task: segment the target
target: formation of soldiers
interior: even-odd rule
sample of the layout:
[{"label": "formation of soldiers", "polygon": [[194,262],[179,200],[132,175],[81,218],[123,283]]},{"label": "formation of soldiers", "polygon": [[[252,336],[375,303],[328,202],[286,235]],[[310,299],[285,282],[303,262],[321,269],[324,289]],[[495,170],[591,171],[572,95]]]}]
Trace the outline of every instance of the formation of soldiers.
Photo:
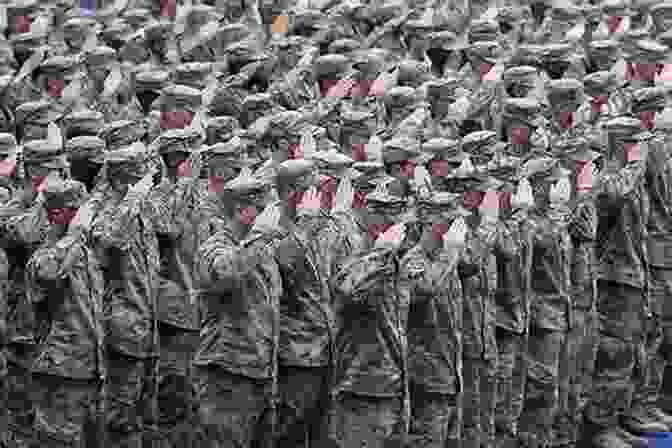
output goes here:
[{"label": "formation of soldiers", "polygon": [[132,448],[399,447],[466,448],[635,447],[671,429],[672,367],[672,111],[670,107],[672,2],[607,0],[600,3],[401,1],[229,1],[121,0],[107,4],[23,0],[0,3],[0,302],[0,447],[5,448]]}]

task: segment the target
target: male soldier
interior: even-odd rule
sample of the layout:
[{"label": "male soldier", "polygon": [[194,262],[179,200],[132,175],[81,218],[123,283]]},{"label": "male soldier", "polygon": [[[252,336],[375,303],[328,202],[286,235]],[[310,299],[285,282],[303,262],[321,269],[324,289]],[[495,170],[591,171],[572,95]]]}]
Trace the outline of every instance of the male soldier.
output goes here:
[{"label": "male soldier", "polygon": [[628,86],[633,89],[644,87],[654,87],[656,75],[662,72],[666,60],[669,54],[669,47],[652,40],[639,40],[634,43],[634,48],[627,54],[626,58],[628,62],[626,74],[626,79],[629,81]]},{"label": "male soldier", "polygon": [[586,405],[591,383],[596,351],[597,322],[595,308],[596,289],[595,264],[595,246],[597,227],[597,218],[594,200],[591,194],[596,161],[601,155],[590,149],[588,140],[582,137],[560,140],[554,147],[564,166],[570,170],[574,185],[570,202],[571,214],[568,229],[572,244],[571,267],[571,295],[573,303],[572,320],[565,342],[560,364],[559,403],[553,442],[553,446],[572,446],[577,443],[580,418]]},{"label": "male soldier", "polygon": [[89,35],[94,32],[93,27],[96,23],[95,19],[88,17],[74,17],[69,19],[61,25],[60,30],[62,32],[63,42],[66,46],[65,51],[65,55],[77,55],[85,49],[85,43]]},{"label": "male soldier", "polygon": [[584,123],[590,126],[595,126],[609,119],[622,114],[625,110],[625,100],[617,89],[619,84],[615,74],[610,71],[600,71],[589,74],[583,78],[583,85],[588,100],[587,104],[582,105],[577,112],[578,117],[577,121]]},{"label": "male soldier", "polygon": [[398,250],[404,239],[404,224],[399,222],[406,207],[407,199],[388,192],[383,181],[376,190],[367,196],[369,246],[343,264],[332,280],[338,334],[336,340],[336,365],[332,395],[334,399],[329,425],[329,438],[339,447],[348,447],[364,443],[371,447],[380,448],[393,438],[406,439],[410,422],[410,406],[408,366],[408,350],[406,332],[409,303],[403,300],[396,287],[398,275]]},{"label": "male soldier", "polygon": [[[407,328],[409,349],[408,369],[411,406],[411,433],[415,436],[414,445],[420,447],[459,447],[461,418],[461,401],[459,397],[462,385],[461,366],[462,362],[461,337],[462,292],[457,269],[467,230],[464,218],[471,213],[461,207],[459,195],[443,192],[430,191],[423,186],[418,201],[417,215],[423,224],[423,233],[419,243],[408,251],[400,263],[399,293],[401,301],[410,305]],[[426,185],[430,185],[429,176],[425,176]]]},{"label": "male soldier", "polygon": [[658,35],[662,34],[669,30],[672,16],[672,5],[668,2],[662,2],[651,7],[650,12],[651,17],[653,24],[653,34]]},{"label": "male soldier", "polygon": [[640,140],[642,133],[640,120],[621,116],[605,123],[605,130],[609,139],[606,157],[606,165],[597,180],[595,187],[598,215],[598,242],[597,246],[598,292],[597,306],[600,320],[600,337],[594,375],[594,383],[590,401],[586,411],[586,426],[582,432],[587,442],[596,447],[628,447],[643,441],[624,430],[618,425],[623,413],[630,408],[633,388],[632,375],[643,337],[645,317],[649,312],[646,297],[646,259],[644,234],[648,211],[648,199],[645,189],[645,177],[648,155],[646,147]]},{"label": "male soldier", "polygon": [[83,183],[87,188],[88,193],[92,193],[99,183],[101,170],[104,163],[105,143],[102,139],[94,136],[83,136],[70,139],[66,141],[65,146],[70,166],[70,174],[73,179]]},{"label": "male soldier", "polygon": [[278,204],[270,204],[261,212],[267,202],[270,185],[244,169],[239,176],[227,182],[222,192],[232,203],[226,214],[227,224],[205,241],[198,251],[197,273],[199,277],[202,331],[200,342],[194,358],[196,370],[194,383],[198,397],[201,429],[206,440],[200,442],[202,447],[249,447],[260,433],[262,419],[269,407],[269,396],[277,386],[277,365],[280,297],[283,292],[279,269],[274,257],[273,242],[280,235]]},{"label": "male soldier", "polygon": [[135,122],[128,120],[120,120],[106,123],[99,131],[97,136],[105,141],[106,149],[109,151],[117,150],[129,146],[133,143],[142,140],[146,134],[146,128],[144,123],[140,122]]},{"label": "male soldier", "polygon": [[79,75],[80,63],[78,57],[74,56],[54,56],[43,61],[34,75],[35,77],[37,86],[46,94],[45,97],[61,112],[65,112],[67,105],[62,102],[64,93],[67,85],[72,82],[74,77]]},{"label": "male soldier", "polygon": [[423,143],[421,147],[422,153],[428,155],[429,159],[424,166],[428,169],[432,185],[436,191],[447,191],[446,179],[448,175],[460,166],[460,164],[469,156],[462,149],[459,141],[455,140],[440,138],[433,138]]},{"label": "male soldier", "polygon": [[669,431],[672,424],[672,418],[657,407],[664,370],[669,361],[670,333],[670,311],[667,299],[670,289],[669,270],[671,253],[668,234],[672,225],[672,217],[668,206],[670,199],[667,192],[672,181],[672,172],[670,167],[667,135],[656,129],[656,116],[664,110],[668,102],[665,90],[660,88],[642,88],[633,92],[631,111],[634,116],[639,117],[642,128],[653,132],[655,137],[647,142],[648,156],[645,183],[649,199],[649,207],[647,248],[649,276],[649,302],[651,314],[645,326],[645,359],[641,360],[644,365],[639,366],[635,383],[632,407],[625,422],[626,428],[635,433],[649,433]]},{"label": "male soldier", "polygon": [[583,101],[583,86],[581,82],[575,79],[565,79],[548,81],[546,92],[549,108],[549,116],[551,139],[552,139],[551,146],[559,139],[576,134],[582,130],[582,123],[578,123],[577,111]]},{"label": "male soldier", "polygon": [[18,154],[17,142],[13,134],[7,133],[0,133],[0,167],[0,207],[14,197],[20,187],[19,183]]},{"label": "male soldier", "polygon": [[567,209],[565,204],[569,200],[570,188],[568,173],[562,170],[553,158],[539,158],[528,161],[523,167],[521,177],[530,180],[535,200],[535,206],[526,225],[532,237],[532,258],[529,279],[531,302],[526,366],[527,370],[525,401],[520,419],[519,438],[525,447],[541,447],[550,445],[554,419],[557,406],[559,374],[559,362],[565,336],[571,317],[571,300],[569,295],[571,243],[567,229]]},{"label": "male soldier", "polygon": [[626,0],[605,0],[601,6],[603,19],[593,33],[593,39],[618,39],[630,29],[630,16],[634,15],[634,11],[629,7],[630,2]]},{"label": "male soldier", "polygon": [[547,122],[543,118],[539,116],[542,111],[542,107],[539,101],[533,98],[509,98],[504,101],[502,114],[503,118],[503,133],[506,137],[509,143],[505,151],[511,155],[518,157],[528,158],[532,157],[536,154],[543,153],[549,148],[550,140],[546,126]]},{"label": "male soldier", "polygon": [[198,205],[205,191],[200,176],[200,155],[197,151],[202,138],[197,131],[187,129],[164,132],[159,138],[159,154],[166,165],[166,172],[161,181],[152,191],[148,199],[154,211],[153,226],[157,233],[162,267],[158,295],[158,313],[160,346],[159,383],[159,419],[158,423],[159,436],[163,441],[162,446],[175,446],[188,445],[186,439],[193,400],[191,395],[190,362],[197,343],[198,329],[194,259],[204,235],[199,228],[207,223],[199,223]]},{"label": "male soldier", "polygon": [[22,189],[0,210],[0,224],[3,229],[3,243],[10,261],[10,280],[8,344],[7,348],[8,364],[8,373],[5,384],[7,389],[9,422],[9,438],[11,447],[28,447],[32,436],[32,400],[30,394],[31,387],[29,370],[34,356],[36,340],[35,318],[30,304],[26,301],[25,290],[25,267],[32,253],[38,244],[43,241],[48,229],[47,216],[41,202],[37,200],[39,188],[48,177],[52,179],[65,176],[67,162],[60,147],[55,147],[47,141],[37,140],[23,146],[23,158],[26,182]]},{"label": "male soldier", "polygon": [[102,263],[105,274],[105,299],[106,339],[108,348],[107,359],[109,375],[109,398],[108,425],[112,446],[139,448],[142,443],[142,413],[149,400],[157,398],[147,395],[148,377],[156,381],[157,372],[149,372],[149,361],[158,355],[157,306],[159,259],[159,250],[146,199],[153,182],[153,173],[148,171],[146,165],[147,153],[142,144],[137,143],[128,147],[107,152],[105,159],[107,181],[111,187],[101,193],[101,207],[96,216],[92,226],[91,236],[93,247]]},{"label": "male soldier", "polygon": [[17,139],[21,142],[26,142],[31,140],[44,139],[47,137],[48,124],[54,122],[63,114],[48,101],[36,101],[21,104],[16,110],[15,115],[17,130],[16,129]]},{"label": "male soldier", "polygon": [[154,110],[155,102],[160,96],[163,88],[168,85],[170,78],[170,73],[165,70],[156,70],[143,71],[136,73],[134,78],[135,94],[141,106],[144,113],[148,114]]},{"label": "male soldier", "polygon": [[[504,90],[507,96],[511,98],[522,98],[530,96],[534,93],[540,82],[539,72],[537,68],[530,66],[520,65],[511,67],[505,70],[502,76]],[[536,98],[537,100],[541,100],[541,98]]]},{"label": "male soldier", "polygon": [[66,139],[70,139],[81,136],[96,136],[103,127],[105,123],[104,120],[104,115],[100,112],[89,109],[78,109],[63,117],[62,125],[63,129],[63,137]]},{"label": "male soldier", "polygon": [[[81,223],[72,221],[87,197],[86,187],[77,181],[65,180],[49,181],[43,192],[50,226],[48,237],[33,255],[26,268],[28,283],[26,294],[37,314],[41,316],[37,353],[31,369],[33,383],[35,388],[35,447],[79,447],[85,444],[85,429],[93,420],[105,377],[102,312],[104,287],[103,274],[91,250],[87,247],[84,233],[75,227]],[[77,220],[84,220],[86,211],[82,211]]]}]

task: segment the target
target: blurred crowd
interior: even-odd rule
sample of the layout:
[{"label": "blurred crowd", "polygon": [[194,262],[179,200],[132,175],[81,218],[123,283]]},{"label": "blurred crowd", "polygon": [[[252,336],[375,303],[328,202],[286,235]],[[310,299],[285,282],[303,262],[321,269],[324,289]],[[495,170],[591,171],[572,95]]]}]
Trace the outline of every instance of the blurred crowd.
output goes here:
[{"label": "blurred crowd", "polygon": [[0,5],[0,353],[0,448],[393,448],[630,448],[665,439],[672,426],[672,141],[672,3],[664,1],[435,0],[81,0],[1,0]]}]

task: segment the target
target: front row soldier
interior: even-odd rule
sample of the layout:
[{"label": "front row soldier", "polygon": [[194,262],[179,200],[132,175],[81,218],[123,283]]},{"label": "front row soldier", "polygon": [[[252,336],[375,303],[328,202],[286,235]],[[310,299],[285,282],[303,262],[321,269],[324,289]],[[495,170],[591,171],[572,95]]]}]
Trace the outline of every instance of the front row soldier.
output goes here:
[{"label": "front row soldier", "polygon": [[104,287],[103,273],[87,243],[85,232],[78,225],[83,224],[85,211],[78,213],[87,198],[86,188],[81,182],[56,180],[48,182],[43,192],[50,228],[46,239],[29,261],[26,270],[27,280],[27,295],[39,321],[37,354],[31,369],[35,398],[35,443],[34,447],[77,448],[85,445],[86,430],[98,415],[103,398],[102,387],[106,376],[103,341],[103,318],[102,314]]}]

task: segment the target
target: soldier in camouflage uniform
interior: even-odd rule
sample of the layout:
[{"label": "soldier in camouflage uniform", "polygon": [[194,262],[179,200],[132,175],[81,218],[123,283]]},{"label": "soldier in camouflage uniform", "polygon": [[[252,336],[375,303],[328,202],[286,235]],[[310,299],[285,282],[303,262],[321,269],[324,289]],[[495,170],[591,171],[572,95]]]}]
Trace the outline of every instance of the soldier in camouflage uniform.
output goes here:
[{"label": "soldier in camouflage uniform", "polygon": [[56,148],[47,141],[37,140],[23,146],[23,160],[26,180],[21,190],[17,191],[13,198],[0,209],[0,220],[3,230],[3,244],[9,258],[10,268],[11,293],[8,298],[9,307],[8,332],[7,338],[8,373],[5,384],[8,407],[9,446],[13,448],[28,448],[32,435],[32,406],[31,387],[29,370],[35,354],[37,340],[35,315],[25,297],[25,270],[27,262],[38,244],[43,240],[48,228],[47,216],[41,202],[37,201],[38,190],[48,176],[64,176],[67,164],[61,148]]},{"label": "soldier in camouflage uniform", "polygon": [[110,187],[101,192],[91,232],[92,246],[101,262],[105,273],[105,306],[104,311],[106,322],[107,362],[109,374],[109,410],[107,415],[110,440],[113,446],[139,448],[142,443],[143,413],[147,404],[155,405],[157,372],[149,368],[158,355],[157,300],[159,281],[158,275],[160,264],[158,243],[151,219],[154,214],[146,198],[153,183],[152,173],[147,170],[147,152],[141,143],[124,148],[107,151],[105,159],[107,181]]},{"label": "soldier in camouflage uniform", "polygon": [[578,117],[577,121],[584,123],[589,126],[599,126],[600,123],[623,113],[626,105],[623,96],[617,91],[618,81],[615,74],[610,71],[598,71],[588,75],[583,78],[583,82],[584,90],[588,99],[587,104],[583,104],[577,112]]},{"label": "soldier in camouflage uniform", "polygon": [[583,431],[584,441],[596,447],[625,447],[642,441],[619,427],[619,418],[630,408],[633,390],[632,375],[644,336],[644,324],[648,311],[646,287],[646,267],[647,261],[644,234],[648,217],[648,200],[645,181],[646,168],[648,157],[645,145],[639,145],[642,132],[640,120],[621,116],[604,123],[609,140],[606,157],[606,165],[597,180],[595,188],[598,214],[598,242],[597,246],[598,292],[597,306],[600,322],[600,337],[594,375],[594,383],[590,402],[586,411],[587,424]]},{"label": "soldier in camouflage uniform", "polygon": [[102,312],[104,287],[103,274],[91,250],[87,247],[84,232],[74,229],[73,219],[78,209],[86,201],[86,186],[76,181],[49,181],[43,192],[50,225],[49,235],[30,260],[26,270],[29,286],[26,292],[28,299],[41,319],[37,352],[31,370],[35,393],[35,447],[82,447],[85,442],[85,428],[93,421],[98,410],[96,406],[102,398],[99,394],[106,374],[103,351],[103,320]]},{"label": "soldier in camouflage uniform", "polygon": [[532,261],[529,276],[530,311],[529,332],[526,363],[527,371],[524,407],[520,418],[519,437],[523,446],[532,448],[548,446],[551,441],[552,426],[557,408],[559,380],[559,362],[565,336],[571,320],[571,299],[569,294],[571,245],[567,225],[568,213],[565,203],[569,200],[570,186],[567,173],[562,170],[553,158],[537,158],[527,162],[522,170],[521,178],[530,179],[535,199],[535,206],[526,225],[532,239]]},{"label": "soldier in camouflage uniform", "polygon": [[17,142],[13,134],[7,133],[0,133],[0,156],[3,160],[0,160],[0,206],[4,204],[14,197],[20,187],[19,173],[18,154]]},{"label": "soldier in camouflage uniform", "polygon": [[400,272],[400,294],[403,301],[410,304],[408,321],[409,357],[408,361],[411,405],[411,433],[414,437],[413,446],[422,447],[458,447],[460,438],[462,373],[461,325],[462,292],[457,270],[461,250],[460,241],[455,241],[452,246],[444,241],[453,235],[445,235],[451,231],[449,226],[460,216],[462,229],[466,234],[466,225],[463,219],[471,213],[461,207],[459,195],[443,192],[424,191],[418,200],[418,217],[424,224],[424,231],[419,243],[408,251],[401,261]]},{"label": "soldier in camouflage uniform", "polygon": [[[258,215],[267,202],[270,185],[245,171],[227,183],[219,194],[227,197],[232,205],[226,212],[227,224],[203,243],[198,252],[198,269],[202,328],[200,342],[194,358],[196,371],[194,383],[200,407],[200,427],[206,440],[199,440],[199,447],[250,447],[254,439],[260,436],[261,422],[270,407],[271,395],[277,387],[277,365],[280,297],[283,292],[279,269],[273,254],[273,242],[279,235],[279,209],[275,212],[277,219],[268,220]],[[271,209],[278,205],[269,205],[265,212],[268,216]]]},{"label": "soldier in camouflage uniform", "polygon": [[627,62],[626,77],[630,89],[646,87],[653,87],[655,84],[656,75],[662,72],[664,67],[664,63],[667,59],[670,52],[669,47],[653,40],[644,39],[634,42],[634,48],[627,49],[626,58]]},{"label": "soldier in camouflage uniform", "polygon": [[670,287],[667,273],[670,253],[668,248],[667,229],[672,223],[672,217],[668,213],[669,198],[666,193],[672,180],[669,164],[669,153],[665,148],[668,143],[667,135],[657,130],[655,126],[656,116],[665,109],[668,102],[665,89],[653,87],[639,89],[633,92],[631,111],[633,115],[639,117],[642,128],[652,131],[655,137],[647,142],[648,154],[646,173],[646,187],[648,192],[650,212],[647,224],[648,234],[647,245],[649,276],[649,299],[651,315],[646,323],[645,358],[642,365],[638,366],[631,411],[626,420],[627,427],[632,431],[648,433],[669,431],[672,423],[672,417],[662,412],[657,405],[665,367],[669,362],[670,332],[669,325],[670,313],[666,298]]},{"label": "soldier in camouflage uniform", "polygon": [[75,137],[66,141],[65,146],[70,166],[70,174],[73,179],[81,182],[87,187],[87,191],[92,193],[96,187],[100,180],[101,172],[104,162],[105,142],[100,138],[93,136],[83,136],[79,137]]},{"label": "soldier in camouflage uniform", "polygon": [[584,95],[582,83],[578,80],[565,78],[548,82],[546,87],[547,99],[549,107],[548,111],[551,137],[552,141],[551,146],[559,139],[576,134],[582,130],[583,124],[578,121],[578,116],[577,111],[581,105]]},{"label": "soldier in camouflage uniform", "polygon": [[525,159],[531,158],[536,155],[543,154],[549,149],[550,139],[546,120],[539,115],[543,112],[542,105],[539,100],[528,97],[523,98],[509,98],[503,101],[503,133],[507,138],[509,145],[504,149],[508,154]]},{"label": "soldier in camouflage uniform", "polygon": [[338,331],[336,339],[336,367],[332,394],[334,399],[329,425],[329,436],[336,446],[347,447],[363,443],[373,447],[383,447],[388,440],[406,438],[410,418],[409,383],[407,363],[408,352],[406,335],[408,308],[410,304],[404,301],[395,287],[398,271],[395,261],[404,233],[400,226],[390,227],[399,220],[406,207],[406,198],[389,193],[383,184],[389,180],[383,179],[375,191],[367,195],[369,240],[366,248],[345,262],[332,280],[334,307]]}]

